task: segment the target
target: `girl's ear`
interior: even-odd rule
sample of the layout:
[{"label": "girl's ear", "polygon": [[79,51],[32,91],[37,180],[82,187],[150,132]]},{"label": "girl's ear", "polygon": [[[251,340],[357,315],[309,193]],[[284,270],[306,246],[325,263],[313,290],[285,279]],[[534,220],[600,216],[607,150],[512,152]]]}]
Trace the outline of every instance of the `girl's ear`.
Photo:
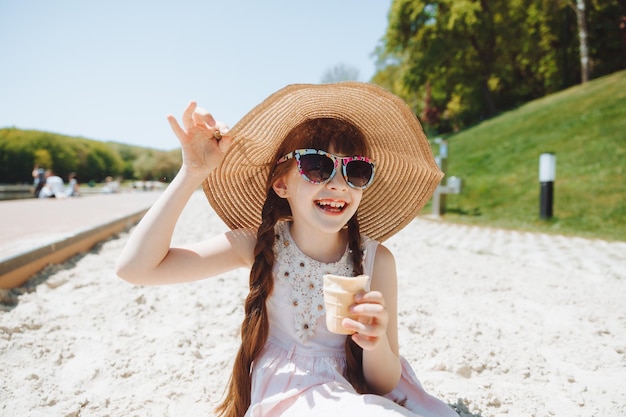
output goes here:
[{"label": "girl's ear", "polygon": [[275,192],[278,196],[282,198],[286,198],[287,196],[287,185],[284,176],[279,177],[281,178],[276,179],[272,185],[272,187]]}]

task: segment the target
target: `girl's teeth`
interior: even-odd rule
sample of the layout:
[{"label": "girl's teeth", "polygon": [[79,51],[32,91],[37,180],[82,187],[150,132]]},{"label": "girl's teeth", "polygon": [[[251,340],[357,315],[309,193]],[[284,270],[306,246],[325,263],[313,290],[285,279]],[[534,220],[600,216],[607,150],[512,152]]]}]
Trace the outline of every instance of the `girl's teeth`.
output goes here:
[{"label": "girl's teeth", "polygon": [[340,208],[344,206],[344,203],[342,202],[321,202],[318,204],[323,205],[325,205],[330,206],[334,208]]}]

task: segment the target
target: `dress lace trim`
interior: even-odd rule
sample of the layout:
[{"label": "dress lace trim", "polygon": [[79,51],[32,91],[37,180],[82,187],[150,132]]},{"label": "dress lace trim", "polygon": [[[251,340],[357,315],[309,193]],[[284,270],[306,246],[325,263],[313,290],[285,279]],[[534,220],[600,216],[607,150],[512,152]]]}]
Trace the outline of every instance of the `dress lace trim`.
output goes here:
[{"label": "dress lace trim", "polygon": [[330,263],[324,263],[315,260],[302,253],[293,240],[290,231],[290,222],[284,221],[276,224],[276,242],[274,247],[275,259],[278,265],[277,280],[290,288],[290,304],[293,311],[296,335],[303,344],[307,343],[309,339],[315,336],[316,329],[320,322],[324,325],[320,318],[325,316],[325,311],[323,299],[323,274],[333,274],[347,276],[354,276],[354,270],[348,247],[338,262]]}]

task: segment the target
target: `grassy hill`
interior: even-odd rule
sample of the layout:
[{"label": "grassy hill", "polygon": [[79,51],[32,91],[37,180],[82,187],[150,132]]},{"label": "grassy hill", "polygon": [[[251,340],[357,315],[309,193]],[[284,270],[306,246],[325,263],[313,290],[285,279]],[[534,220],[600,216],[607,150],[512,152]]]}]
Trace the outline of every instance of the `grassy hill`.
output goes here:
[{"label": "grassy hill", "polygon": [[[507,228],[612,240],[626,241],[626,71],[622,71],[532,102],[448,138],[449,152],[447,175],[461,177],[465,183],[461,195],[447,195],[447,212],[445,219],[450,221]],[[544,152],[555,152],[557,159],[557,171],[554,186],[554,218],[547,221],[539,219],[539,190],[538,173],[539,155]],[[432,147],[437,154],[437,144]]]}]

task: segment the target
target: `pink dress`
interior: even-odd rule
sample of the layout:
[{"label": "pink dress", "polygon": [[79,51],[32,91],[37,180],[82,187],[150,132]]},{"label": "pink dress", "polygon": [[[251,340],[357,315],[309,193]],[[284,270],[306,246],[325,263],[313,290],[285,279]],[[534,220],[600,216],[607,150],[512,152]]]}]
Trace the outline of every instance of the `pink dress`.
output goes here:
[{"label": "pink dress", "polygon": [[[298,417],[315,416],[411,416],[438,417],[443,416],[458,417],[457,413],[442,401],[426,393],[406,360],[401,358],[402,376],[398,386],[390,393],[385,396],[358,394],[343,376],[346,363],[344,350],[345,336],[331,333],[326,329],[322,290],[322,276],[326,273],[351,276],[353,272],[347,251],[338,262],[327,264],[316,261],[308,257],[299,250],[289,234],[289,222],[282,222],[277,225],[277,242],[275,246],[274,289],[267,302],[270,322],[270,334],[265,347],[253,365],[252,378],[251,405],[245,417],[290,416]],[[371,276],[374,257],[378,242],[364,238],[364,272]],[[404,406],[398,405],[395,401],[404,402]]]}]

